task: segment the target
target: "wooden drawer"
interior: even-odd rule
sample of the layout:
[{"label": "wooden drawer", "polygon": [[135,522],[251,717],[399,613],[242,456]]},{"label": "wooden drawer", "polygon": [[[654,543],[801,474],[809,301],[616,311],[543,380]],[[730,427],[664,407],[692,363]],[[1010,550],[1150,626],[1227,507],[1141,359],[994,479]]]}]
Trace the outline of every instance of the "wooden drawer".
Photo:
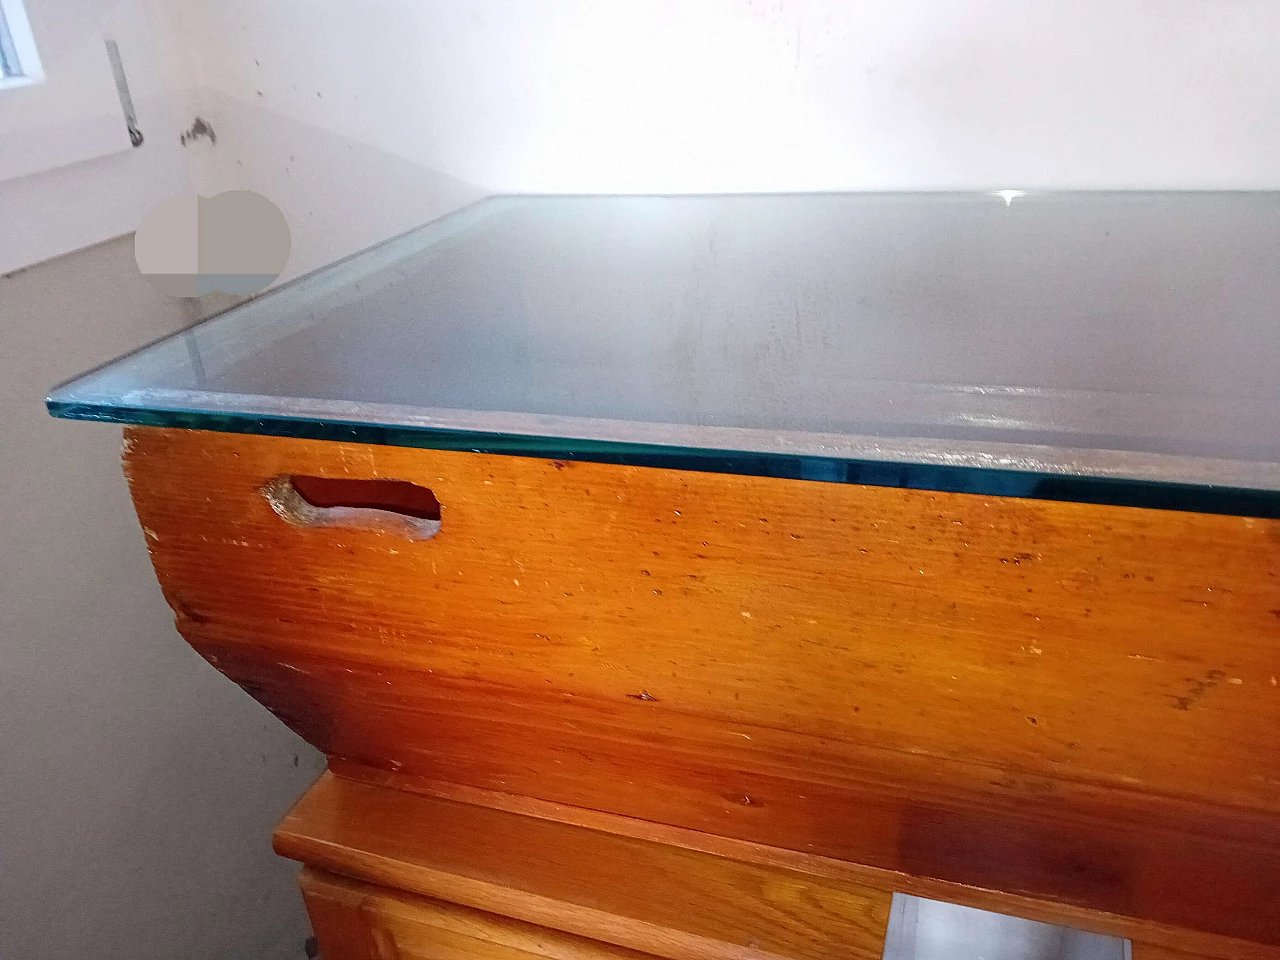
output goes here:
[{"label": "wooden drawer", "polygon": [[[489,932],[487,939],[513,943],[493,935],[504,930],[529,933],[580,949],[617,950],[620,956],[656,955],[671,960],[879,960],[883,951],[892,894],[845,880],[837,881],[771,865],[749,863],[640,838],[324,776],[276,829],[275,849],[326,873],[337,873],[369,885],[364,892],[392,890],[416,896],[402,903],[421,906],[420,920],[458,932],[457,917]],[[317,932],[322,944],[342,927],[361,927],[349,909]],[[379,917],[389,912],[380,906],[360,912]],[[311,901],[315,882],[304,880],[303,888]]]},{"label": "wooden drawer", "polygon": [[321,951],[321,960],[527,960],[534,957],[549,960],[644,960],[645,954],[425,897],[420,897],[308,869],[300,876],[300,886]]},{"label": "wooden drawer", "polygon": [[[354,776],[365,770],[515,793],[975,886],[1026,894],[1274,943],[1279,942],[1280,850],[1280,521],[374,446],[140,428],[129,430],[126,466],[158,573],[183,635],[204,655]],[[443,506],[440,534],[421,542],[375,530],[291,526],[263,498],[264,483],[288,475],[401,479],[431,488]]]},{"label": "wooden drawer", "polygon": [[[368,785],[326,774],[280,823],[273,838],[278,852],[309,864],[302,881],[315,926],[330,956],[414,957],[470,945],[457,934],[558,956],[557,947],[605,949],[675,960],[880,960],[892,938],[894,957],[906,960],[919,928],[904,912],[897,935],[891,935],[891,891],[906,879],[860,868],[792,856],[792,865],[765,862],[778,854],[720,840],[717,850],[681,847],[669,830],[605,814],[552,810],[527,800],[525,813]],[[1135,960],[1276,960],[1280,952],[1241,942],[1171,930],[1069,908],[1010,901],[970,889],[961,893],[973,905],[1131,939]],[[987,945],[996,953],[1022,956],[1015,944],[1024,943],[1015,925],[993,935]],[[931,912],[933,935],[957,922],[954,912]],[[577,817],[579,824],[549,819],[547,815]],[[921,895],[946,892],[915,885]]]}]

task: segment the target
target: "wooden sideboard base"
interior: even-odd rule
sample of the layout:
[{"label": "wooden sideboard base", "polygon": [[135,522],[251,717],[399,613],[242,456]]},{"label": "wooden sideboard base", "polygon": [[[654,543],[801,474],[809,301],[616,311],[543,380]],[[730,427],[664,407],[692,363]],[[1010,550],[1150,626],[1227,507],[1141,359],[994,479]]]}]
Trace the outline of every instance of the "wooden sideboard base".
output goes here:
[{"label": "wooden sideboard base", "polygon": [[[326,960],[432,956],[517,956],[526,953],[555,959],[629,955],[633,950],[674,960],[781,957],[803,960],[881,957],[892,892],[905,892],[1133,939],[1135,958],[1178,955],[1236,960],[1280,960],[1273,947],[1065,906],[949,884],[572,807],[426,781],[390,786],[383,771],[336,763],[343,776],[327,772],[282,821],[273,837],[277,852],[308,865],[302,884]],[[469,954],[456,939],[465,935],[484,942]],[[538,939],[538,928],[556,932]],[[429,950],[423,944],[453,943]]]},{"label": "wooden sideboard base", "polygon": [[675,960],[712,960],[771,956],[811,960],[840,956],[858,960],[879,960],[892,901],[889,893],[764,865],[745,863],[654,842],[348,780],[328,775],[321,779],[276,829],[275,850],[311,866],[384,887],[435,898],[544,927]]}]

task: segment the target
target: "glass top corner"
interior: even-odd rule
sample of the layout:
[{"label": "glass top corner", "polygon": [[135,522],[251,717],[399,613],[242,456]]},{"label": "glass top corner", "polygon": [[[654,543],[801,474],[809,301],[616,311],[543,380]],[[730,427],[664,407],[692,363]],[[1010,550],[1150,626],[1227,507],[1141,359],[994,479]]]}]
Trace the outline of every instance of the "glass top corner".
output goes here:
[{"label": "glass top corner", "polygon": [[68,418],[589,459],[650,465],[1280,516],[1280,193],[1017,193],[988,194],[842,194],[489,198],[288,284],[58,387],[46,399],[51,413]]}]

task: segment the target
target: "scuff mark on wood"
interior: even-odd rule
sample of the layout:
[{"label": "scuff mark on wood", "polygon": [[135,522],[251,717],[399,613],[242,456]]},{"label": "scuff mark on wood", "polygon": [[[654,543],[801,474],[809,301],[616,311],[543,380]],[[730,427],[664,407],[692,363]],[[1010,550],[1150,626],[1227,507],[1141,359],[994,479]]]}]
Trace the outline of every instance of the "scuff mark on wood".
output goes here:
[{"label": "scuff mark on wood", "polygon": [[1209,670],[1203,679],[1187,678],[1189,686],[1187,693],[1181,696],[1172,696],[1174,703],[1174,709],[1187,711],[1218,685],[1219,681],[1226,676],[1222,670]]}]

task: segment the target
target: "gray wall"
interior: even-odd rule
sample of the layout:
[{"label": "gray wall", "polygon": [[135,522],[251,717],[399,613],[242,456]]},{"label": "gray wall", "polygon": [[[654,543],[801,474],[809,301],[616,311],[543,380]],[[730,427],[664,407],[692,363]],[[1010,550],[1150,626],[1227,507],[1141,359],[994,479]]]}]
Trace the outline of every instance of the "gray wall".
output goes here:
[{"label": "gray wall", "polygon": [[320,756],[190,650],[177,634],[153,574],[119,467],[119,428],[52,420],[40,402],[48,386],[191,321],[194,308],[151,291],[133,262],[129,236],[0,278],[0,957],[27,960],[61,958],[301,958],[308,926],[295,885],[296,866],[270,852],[270,829],[323,768]]}]

